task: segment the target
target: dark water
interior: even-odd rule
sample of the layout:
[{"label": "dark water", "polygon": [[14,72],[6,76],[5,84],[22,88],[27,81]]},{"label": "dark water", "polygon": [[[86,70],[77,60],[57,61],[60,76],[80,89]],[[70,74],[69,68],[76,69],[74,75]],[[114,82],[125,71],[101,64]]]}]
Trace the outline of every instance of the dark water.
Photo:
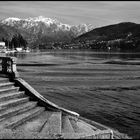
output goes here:
[{"label": "dark water", "polygon": [[21,77],[28,82],[40,93],[45,97],[51,101],[65,108],[69,109],[78,113],[82,116],[119,130],[121,132],[126,133],[134,138],[140,138],[140,53],[116,53],[102,52],[80,51],[49,51],[47,52],[40,52],[21,54],[16,54],[18,67],[17,67]]}]

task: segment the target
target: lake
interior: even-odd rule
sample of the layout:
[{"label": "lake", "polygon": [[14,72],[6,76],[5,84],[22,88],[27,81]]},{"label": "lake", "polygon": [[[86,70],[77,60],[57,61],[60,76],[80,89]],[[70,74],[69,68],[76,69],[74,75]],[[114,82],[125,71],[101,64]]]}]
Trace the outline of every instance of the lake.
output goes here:
[{"label": "lake", "polygon": [[123,133],[125,133],[134,138],[140,138],[140,53],[133,53],[99,52],[88,51],[56,50],[49,50],[43,52],[23,53],[19,53],[12,55],[17,57],[17,69],[21,77],[37,90],[41,94],[46,98],[58,105],[67,109],[74,111],[78,113],[82,116],[87,118],[98,122],[116,129]]}]

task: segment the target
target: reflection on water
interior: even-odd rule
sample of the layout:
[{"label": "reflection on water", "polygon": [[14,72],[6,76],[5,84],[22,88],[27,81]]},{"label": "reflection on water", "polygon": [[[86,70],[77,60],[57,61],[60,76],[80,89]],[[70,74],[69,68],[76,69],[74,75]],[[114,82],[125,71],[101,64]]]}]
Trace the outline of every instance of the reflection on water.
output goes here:
[{"label": "reflection on water", "polygon": [[40,52],[22,53],[17,53],[12,56],[18,57],[17,62],[18,66],[17,67],[21,77],[31,84],[38,92],[48,99],[57,104],[68,109],[78,112],[82,116],[104,124],[117,129],[121,132],[126,133],[135,138],[140,138],[140,100],[140,54],[138,53],[97,52],[87,51],[76,51],[70,50],[66,51],[60,51],[53,50],[49,51]]},{"label": "reflection on water", "polygon": [[44,55],[46,54],[47,55],[49,54],[55,56],[60,56],[68,58],[73,58],[73,59],[77,58],[82,60],[85,59],[85,60],[90,58],[89,57],[93,58],[96,59],[94,58],[103,59],[113,59],[111,58],[118,59],[123,59],[121,60],[126,59],[126,60],[133,59],[140,59],[140,53],[130,53],[126,52],[128,53],[114,52],[103,52],[87,51],[82,51],[66,50],[68,51],[64,50],[48,50],[50,51],[46,50],[41,51],[43,52],[38,52],[22,53],[10,53],[5,55],[7,56],[11,56],[16,57],[22,59],[23,59],[31,55],[31,56]]}]

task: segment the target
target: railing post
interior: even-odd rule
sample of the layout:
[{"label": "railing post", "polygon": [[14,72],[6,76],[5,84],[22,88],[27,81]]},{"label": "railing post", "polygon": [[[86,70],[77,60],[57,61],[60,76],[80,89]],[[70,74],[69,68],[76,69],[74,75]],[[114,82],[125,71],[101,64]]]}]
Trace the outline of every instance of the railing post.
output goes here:
[{"label": "railing post", "polygon": [[2,61],[2,73],[7,73],[8,71],[8,64],[7,59],[3,58]]},{"label": "railing post", "polygon": [[16,62],[15,58],[11,58],[11,71],[14,77],[15,78],[19,77],[19,72],[18,74],[16,66]]},{"label": "railing post", "polygon": [[114,139],[113,136],[113,131],[111,129],[111,134],[110,138],[113,139]]},{"label": "railing post", "polygon": [[18,71],[17,73],[16,62],[16,58],[14,57],[0,57],[1,61],[1,69],[2,67],[1,71],[2,73],[7,74],[13,79],[20,77],[19,76]]}]

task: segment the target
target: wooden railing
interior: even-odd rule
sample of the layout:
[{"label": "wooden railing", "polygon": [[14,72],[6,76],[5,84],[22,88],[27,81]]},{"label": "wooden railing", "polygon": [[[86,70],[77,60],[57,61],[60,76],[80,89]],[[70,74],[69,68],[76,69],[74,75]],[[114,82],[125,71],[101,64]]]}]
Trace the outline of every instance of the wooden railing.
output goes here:
[{"label": "wooden railing", "polygon": [[15,78],[19,77],[19,75],[16,68],[16,58],[14,57],[0,57],[0,73],[7,74],[13,78]]}]

